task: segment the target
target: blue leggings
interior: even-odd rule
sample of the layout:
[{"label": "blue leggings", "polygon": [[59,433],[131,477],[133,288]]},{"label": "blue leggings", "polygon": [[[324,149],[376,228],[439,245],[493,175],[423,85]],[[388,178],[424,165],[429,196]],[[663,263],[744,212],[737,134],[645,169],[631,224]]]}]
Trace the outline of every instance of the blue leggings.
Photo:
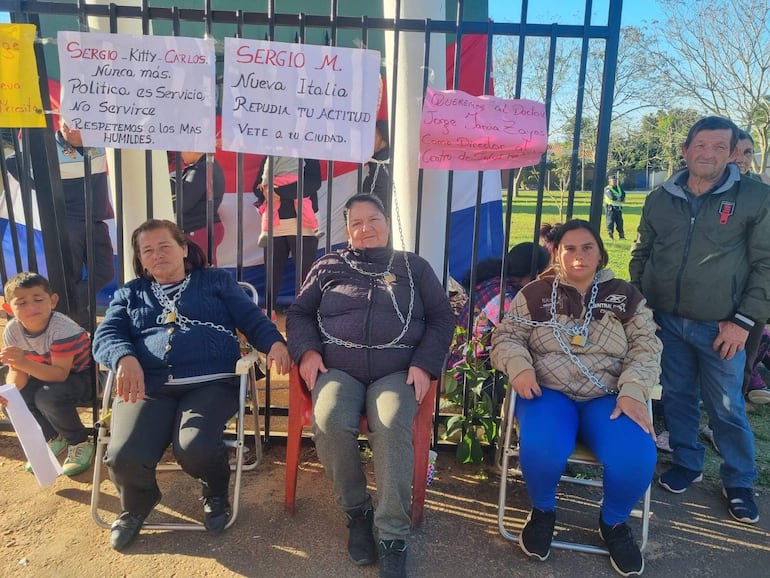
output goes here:
[{"label": "blue leggings", "polygon": [[556,504],[556,488],[577,439],[592,450],[604,467],[603,477],[604,497],[601,514],[605,523],[611,525],[624,522],[651,482],[657,458],[653,439],[625,414],[613,420],[609,419],[618,399],[614,396],[606,396],[578,403],[557,391],[541,388],[542,396],[531,400],[517,398],[515,412],[519,423],[521,444],[520,461],[523,475],[533,506],[544,511],[554,511]]}]

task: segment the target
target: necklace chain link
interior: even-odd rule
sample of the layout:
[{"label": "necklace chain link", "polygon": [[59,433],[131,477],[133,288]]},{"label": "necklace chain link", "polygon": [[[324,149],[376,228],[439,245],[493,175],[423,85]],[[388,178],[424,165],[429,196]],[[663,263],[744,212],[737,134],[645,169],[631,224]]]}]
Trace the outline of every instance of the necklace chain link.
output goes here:
[{"label": "necklace chain link", "polygon": [[159,283],[153,280],[151,286],[153,293],[159,302],[163,309],[156,319],[156,322],[160,325],[164,325],[169,323],[178,325],[181,330],[186,330],[188,326],[200,326],[209,327],[215,330],[226,334],[234,338],[243,350],[248,351],[253,349],[251,345],[241,339],[233,332],[229,330],[222,325],[207,321],[201,321],[196,319],[192,319],[179,312],[177,304],[182,294],[189,284],[190,280],[190,275],[188,274],[175,295],[173,299],[170,299]]},{"label": "necklace chain link", "polygon": [[574,336],[580,336],[587,339],[588,335],[588,327],[592,319],[598,293],[598,273],[594,278],[587,310],[582,324],[570,327],[556,321],[557,289],[560,282],[560,275],[555,276],[552,286],[550,308],[549,306],[550,319],[544,322],[540,322],[514,315],[508,315],[511,319],[518,323],[532,327],[550,327],[557,342],[568,357],[580,370],[592,385],[611,395],[617,394],[619,390],[613,390],[602,383],[570,348],[561,333]]}]

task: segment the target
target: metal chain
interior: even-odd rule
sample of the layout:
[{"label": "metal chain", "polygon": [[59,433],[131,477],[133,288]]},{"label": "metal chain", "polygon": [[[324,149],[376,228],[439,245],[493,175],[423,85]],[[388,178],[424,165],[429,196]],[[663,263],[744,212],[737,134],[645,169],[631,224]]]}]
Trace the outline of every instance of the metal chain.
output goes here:
[{"label": "metal chain", "polygon": [[511,314],[507,315],[515,322],[532,327],[550,327],[557,342],[568,357],[580,370],[590,383],[609,394],[616,395],[620,390],[612,390],[601,382],[569,347],[562,336],[562,332],[571,335],[578,335],[588,339],[588,325],[592,319],[592,314],[598,292],[598,273],[594,278],[591,294],[584,320],[582,325],[569,327],[556,321],[557,288],[560,281],[560,276],[556,276],[552,285],[551,300],[549,311],[551,317],[548,321],[540,322]]},{"label": "metal chain", "polygon": [[190,318],[178,311],[177,304],[183,292],[189,284],[190,279],[190,275],[188,274],[173,299],[170,299],[166,293],[157,281],[152,281],[151,286],[153,293],[163,308],[162,313],[157,317],[156,322],[160,325],[164,325],[169,323],[178,325],[180,329],[185,330],[188,325],[208,327],[231,336],[239,345],[242,351],[250,351],[254,349],[249,343],[241,339],[233,332],[229,330],[222,325],[207,321],[202,321]]},{"label": "metal chain", "polygon": [[[381,273],[373,273],[362,270],[351,262],[340,252],[342,259],[354,270],[371,277],[382,277],[391,298],[395,311],[403,325],[402,329],[399,335],[389,342],[385,344],[370,345],[357,343],[341,339],[331,335],[323,325],[320,310],[317,310],[317,318],[319,329],[325,338],[323,342],[353,349],[377,349],[400,348],[412,348],[412,345],[397,343],[404,337],[410,326],[413,311],[415,295],[414,281],[406,250],[403,254],[410,288],[410,299],[406,319],[405,319],[398,306],[393,289],[390,284],[384,280],[384,276],[389,273],[395,254],[394,250],[385,272]],[[394,183],[392,196],[401,246],[405,246],[403,231]],[[389,175],[385,166],[390,160],[376,161],[376,166],[370,189],[370,194],[374,194],[374,186],[381,167]]]}]

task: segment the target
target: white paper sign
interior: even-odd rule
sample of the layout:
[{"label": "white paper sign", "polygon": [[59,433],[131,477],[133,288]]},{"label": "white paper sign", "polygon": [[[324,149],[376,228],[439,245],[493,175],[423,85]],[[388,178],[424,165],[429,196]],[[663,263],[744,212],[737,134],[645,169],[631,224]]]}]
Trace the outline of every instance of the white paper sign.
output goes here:
[{"label": "white paper sign", "polygon": [[378,103],[380,52],[370,50],[286,43],[232,38],[225,38],[225,52],[222,106],[222,148],[231,151],[362,163],[371,158],[374,146],[374,128]]},{"label": "white paper sign", "polygon": [[31,413],[16,386],[12,384],[0,385],[0,393],[8,402],[5,410],[16,432],[25,454],[32,466],[33,472],[40,486],[51,486],[62,471],[60,464],[49,448],[39,425]]},{"label": "white paper sign", "polygon": [[216,141],[215,117],[216,109],[214,40],[210,39],[73,32],[61,30],[58,34],[58,48],[61,74],[61,114],[70,127],[81,131],[84,146],[99,147],[214,152]]}]

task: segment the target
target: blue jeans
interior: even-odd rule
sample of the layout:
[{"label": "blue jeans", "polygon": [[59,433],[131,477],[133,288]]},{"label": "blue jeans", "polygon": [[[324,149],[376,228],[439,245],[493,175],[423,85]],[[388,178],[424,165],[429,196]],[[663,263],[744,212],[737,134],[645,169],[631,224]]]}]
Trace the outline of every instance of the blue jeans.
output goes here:
[{"label": "blue jeans", "polygon": [[656,311],[655,320],[661,328],[659,336],[663,344],[661,382],[663,390],[664,413],[673,451],[673,464],[698,472],[702,472],[705,448],[698,439],[700,416],[699,402],[702,400],[723,459],[720,474],[724,487],[752,488],[756,476],[753,434],[746,416],[742,387],[746,352],[740,351],[730,360],[723,359],[712,347],[720,329],[717,321],[695,321]]},{"label": "blue jeans", "polygon": [[611,525],[624,522],[651,482],[657,458],[652,436],[645,432],[632,420],[625,415],[610,419],[617,402],[617,397],[608,395],[586,401],[575,401],[558,391],[542,388],[542,396],[529,400],[517,397],[515,410],[520,429],[520,461],[522,472],[533,506],[544,511],[555,510],[557,485],[577,440],[586,445],[604,466],[603,480],[604,496],[600,515],[605,523]]}]

